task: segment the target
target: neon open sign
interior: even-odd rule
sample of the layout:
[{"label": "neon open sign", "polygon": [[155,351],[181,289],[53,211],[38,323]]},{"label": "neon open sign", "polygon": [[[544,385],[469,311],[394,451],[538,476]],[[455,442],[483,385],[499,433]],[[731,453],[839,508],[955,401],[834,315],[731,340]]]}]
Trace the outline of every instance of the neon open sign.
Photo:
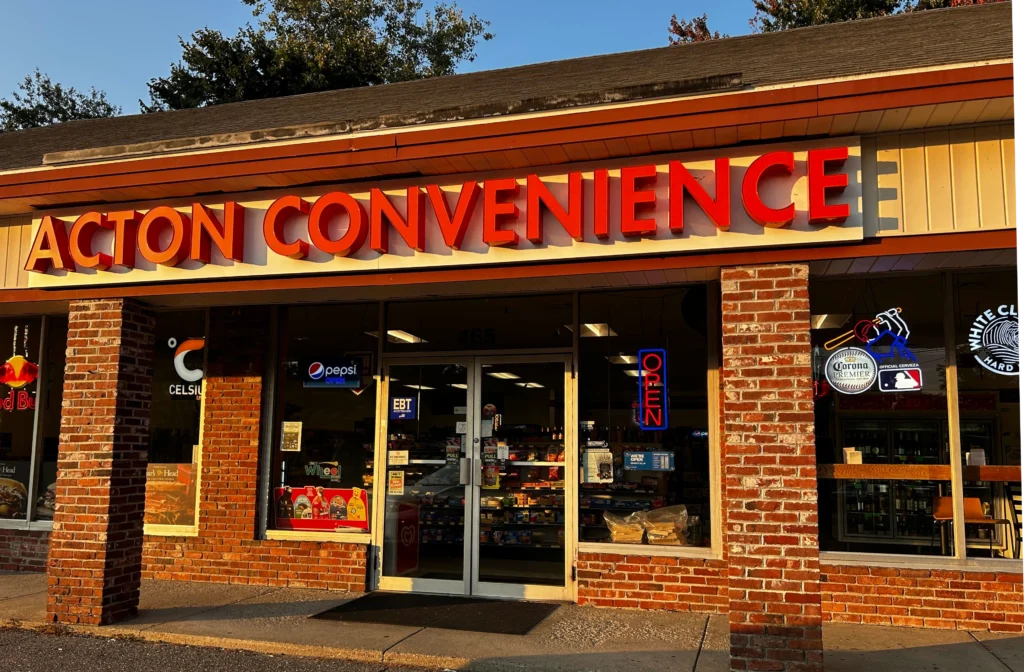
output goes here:
[{"label": "neon open sign", "polygon": [[668,426],[667,391],[667,372],[666,353],[664,349],[645,349],[638,352],[639,369],[638,373],[639,387],[639,422],[641,430],[665,430]]}]

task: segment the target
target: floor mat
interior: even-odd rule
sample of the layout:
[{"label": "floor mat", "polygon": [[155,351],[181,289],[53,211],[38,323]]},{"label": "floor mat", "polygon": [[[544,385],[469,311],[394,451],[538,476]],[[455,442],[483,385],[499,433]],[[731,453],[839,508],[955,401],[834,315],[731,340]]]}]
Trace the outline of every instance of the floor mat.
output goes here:
[{"label": "floor mat", "polygon": [[316,615],[312,618],[350,622],[373,623],[505,634],[526,635],[561,605],[552,603],[509,601],[439,595],[396,593],[377,591]]}]

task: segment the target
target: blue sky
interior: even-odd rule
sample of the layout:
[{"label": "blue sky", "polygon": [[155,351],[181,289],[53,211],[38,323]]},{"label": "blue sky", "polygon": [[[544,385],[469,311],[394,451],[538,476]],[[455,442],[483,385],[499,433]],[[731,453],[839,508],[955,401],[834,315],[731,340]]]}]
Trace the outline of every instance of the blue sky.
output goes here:
[{"label": "blue sky", "polygon": [[[129,115],[138,112],[138,98],[149,99],[145,83],[152,77],[167,75],[169,65],[181,55],[177,39],[205,26],[231,34],[252,17],[250,8],[235,0],[47,0],[40,2],[11,2],[4,7],[5,23],[11,27],[0,42],[0,97],[7,97],[23,77],[38,67],[56,81],[84,90],[92,86],[102,90]],[[457,3],[466,10],[490,20],[495,39],[479,46],[477,61],[463,66],[462,71],[498,68],[582,56],[665,46],[669,18],[674,12],[685,17],[707,11],[712,28],[734,35],[751,32],[747,23],[753,9],[749,0],[464,0]]]}]

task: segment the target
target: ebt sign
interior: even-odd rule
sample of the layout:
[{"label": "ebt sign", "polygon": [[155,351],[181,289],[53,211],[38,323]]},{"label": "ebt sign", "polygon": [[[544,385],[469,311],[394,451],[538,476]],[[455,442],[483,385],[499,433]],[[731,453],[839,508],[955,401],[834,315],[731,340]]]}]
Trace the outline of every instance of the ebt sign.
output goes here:
[{"label": "ebt sign", "polygon": [[547,175],[524,173],[444,184],[423,181],[332,191],[285,193],[269,199],[261,194],[220,203],[156,204],[148,209],[124,207],[99,212],[47,214],[36,221],[27,263],[31,286],[44,287],[368,271],[496,263],[524,263],[629,254],[664,254],[734,248],[854,241],[863,238],[860,211],[860,147],[848,141],[842,146],[809,143],[753,154],[745,148],[636,165],[595,166]]}]

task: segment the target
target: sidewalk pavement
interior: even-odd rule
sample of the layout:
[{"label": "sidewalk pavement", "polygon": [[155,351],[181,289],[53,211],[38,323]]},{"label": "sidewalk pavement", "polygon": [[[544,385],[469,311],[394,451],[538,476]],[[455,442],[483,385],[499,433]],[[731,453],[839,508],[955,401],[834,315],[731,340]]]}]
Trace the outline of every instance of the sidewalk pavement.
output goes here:
[{"label": "sidewalk pavement", "polygon": [[[74,631],[108,637],[129,637],[170,643],[252,650],[265,653],[350,660],[394,666],[497,672],[532,670],[556,672],[575,670],[602,672],[728,671],[728,626],[725,617],[694,614],[614,610],[564,605],[526,636],[502,635],[424,628],[314,620],[307,618],[359,596],[353,593],[196,583],[146,581],[143,585],[139,616],[133,620],[104,628],[74,627]],[[1024,672],[1024,637],[1000,634],[829,624],[825,625],[826,669],[837,672],[871,669],[916,671],[953,670],[960,672]],[[42,574],[0,573],[0,626],[41,627],[45,622],[46,577]]]}]

